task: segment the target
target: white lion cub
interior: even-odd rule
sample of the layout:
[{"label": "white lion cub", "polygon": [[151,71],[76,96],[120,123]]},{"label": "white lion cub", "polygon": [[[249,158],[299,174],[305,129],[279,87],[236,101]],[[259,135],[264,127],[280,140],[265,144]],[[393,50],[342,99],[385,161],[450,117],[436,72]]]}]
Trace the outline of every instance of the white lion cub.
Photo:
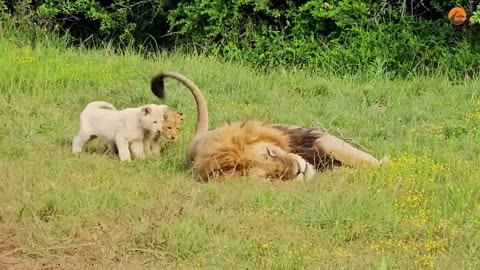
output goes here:
[{"label": "white lion cub", "polygon": [[111,148],[116,146],[121,161],[127,161],[131,159],[130,149],[135,158],[143,159],[145,157],[144,148],[144,137],[146,133],[157,134],[161,133],[164,121],[164,115],[168,109],[168,105],[163,105],[149,104],[134,108],[127,108],[122,110],[118,110],[110,103],[103,101],[95,101],[88,104],[80,114],[79,130],[78,134],[74,138],[72,144],[72,149],[73,153],[78,153],[82,151],[82,147],[88,142],[96,137],[100,137],[106,140]]}]

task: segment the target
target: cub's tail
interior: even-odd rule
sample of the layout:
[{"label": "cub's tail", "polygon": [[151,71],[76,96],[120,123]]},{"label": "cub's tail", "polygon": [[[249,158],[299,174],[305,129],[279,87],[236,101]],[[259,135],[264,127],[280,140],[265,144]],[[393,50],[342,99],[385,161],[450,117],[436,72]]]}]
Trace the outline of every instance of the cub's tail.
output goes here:
[{"label": "cub's tail", "polygon": [[95,102],[90,102],[85,108],[85,109],[90,108],[107,108],[112,110],[116,110],[116,109],[112,104],[105,101],[93,101]]}]

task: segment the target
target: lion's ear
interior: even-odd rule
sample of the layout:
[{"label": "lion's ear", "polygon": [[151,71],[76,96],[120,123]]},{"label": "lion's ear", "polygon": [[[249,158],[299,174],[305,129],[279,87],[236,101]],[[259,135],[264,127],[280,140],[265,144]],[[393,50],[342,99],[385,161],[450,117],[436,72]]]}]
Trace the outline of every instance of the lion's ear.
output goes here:
[{"label": "lion's ear", "polygon": [[143,115],[146,115],[151,113],[152,109],[149,107],[143,107],[142,110],[141,109]]},{"label": "lion's ear", "polygon": [[264,147],[266,148],[266,151],[269,157],[276,158],[277,156],[277,154],[272,150],[268,147]]},{"label": "lion's ear", "polygon": [[185,120],[187,116],[186,115],[182,113],[177,113],[180,115],[180,119],[183,120]]}]

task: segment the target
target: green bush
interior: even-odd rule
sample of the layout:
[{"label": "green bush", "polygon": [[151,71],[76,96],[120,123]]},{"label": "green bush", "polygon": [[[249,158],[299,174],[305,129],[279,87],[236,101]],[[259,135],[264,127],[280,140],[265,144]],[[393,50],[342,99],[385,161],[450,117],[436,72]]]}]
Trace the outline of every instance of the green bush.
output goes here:
[{"label": "green bush", "polygon": [[19,20],[28,10],[35,15],[35,23],[44,28],[66,30],[74,37],[82,41],[109,40],[119,47],[130,45],[156,50],[164,50],[193,47],[197,51],[217,54],[229,59],[242,60],[261,68],[298,66],[319,71],[344,75],[359,73],[404,76],[433,73],[439,73],[451,76],[475,76],[480,66],[478,26],[474,25],[478,20],[471,1],[456,1],[472,15],[471,22],[466,24],[461,31],[456,32],[448,23],[447,13],[455,4],[451,1],[352,0],[205,0],[159,0],[155,1],[121,0],[117,1],[103,0],[38,0],[33,4],[26,0],[21,0],[14,6],[9,2],[0,2],[0,11],[14,13]]}]

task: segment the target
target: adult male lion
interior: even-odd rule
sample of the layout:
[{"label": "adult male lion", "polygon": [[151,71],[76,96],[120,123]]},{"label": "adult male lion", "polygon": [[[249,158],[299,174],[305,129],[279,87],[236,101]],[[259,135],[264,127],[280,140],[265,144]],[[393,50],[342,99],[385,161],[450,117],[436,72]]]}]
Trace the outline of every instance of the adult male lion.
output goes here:
[{"label": "adult male lion", "polygon": [[306,180],[312,178],[317,171],[337,165],[348,165],[356,167],[363,164],[378,165],[382,163],[372,156],[333,136],[324,133],[318,129],[293,125],[266,123],[255,121],[233,122],[211,130],[208,129],[208,110],[206,100],[197,86],[188,78],[177,72],[161,72],[151,80],[151,90],[155,96],[163,99],[165,95],[164,78],[169,77],[175,79],[180,82],[190,90],[194,97],[197,105],[198,120],[195,134],[189,144],[186,157],[186,164],[194,170],[202,180],[217,179],[224,179],[244,175],[265,180]]}]

